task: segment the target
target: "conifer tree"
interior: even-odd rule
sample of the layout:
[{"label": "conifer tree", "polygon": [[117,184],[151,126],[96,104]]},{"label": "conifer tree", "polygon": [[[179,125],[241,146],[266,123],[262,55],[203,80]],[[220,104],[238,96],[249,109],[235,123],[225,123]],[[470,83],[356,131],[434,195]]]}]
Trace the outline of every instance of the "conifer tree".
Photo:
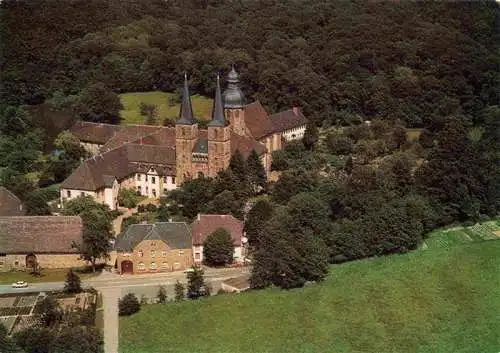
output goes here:
[{"label": "conifer tree", "polygon": [[311,121],[307,124],[305,132],[302,140],[305,148],[309,150],[313,149],[317,142],[319,137],[318,135],[319,135],[317,127],[315,123]]},{"label": "conifer tree", "polygon": [[265,188],[266,182],[266,173],[261,161],[256,151],[253,149],[247,159],[247,174],[252,187],[254,192],[257,192],[261,188]]},{"label": "conifer tree", "polygon": [[70,294],[74,294],[82,292],[81,283],[81,281],[78,275],[71,269],[69,269],[66,276],[66,280],[64,288],[64,292]]}]

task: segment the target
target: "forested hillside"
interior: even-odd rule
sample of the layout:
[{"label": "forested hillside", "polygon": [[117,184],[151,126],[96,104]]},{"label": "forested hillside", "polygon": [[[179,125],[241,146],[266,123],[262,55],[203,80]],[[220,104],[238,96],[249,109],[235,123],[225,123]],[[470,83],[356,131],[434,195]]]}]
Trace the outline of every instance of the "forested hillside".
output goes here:
[{"label": "forested hillside", "polygon": [[51,98],[78,94],[84,89],[99,82],[116,92],[160,90],[175,91],[185,70],[190,74],[194,92],[205,95],[212,94],[215,73],[235,64],[240,73],[249,99],[260,99],[272,112],[299,103],[308,116],[318,121],[349,123],[377,117],[400,120],[410,127],[428,126],[448,115],[460,115],[477,124],[484,106],[497,104],[499,91],[498,56],[498,5],[494,2],[392,2],[284,1],[158,0],[53,0],[23,1],[3,0],[2,5],[2,101],[11,104],[37,104]]}]

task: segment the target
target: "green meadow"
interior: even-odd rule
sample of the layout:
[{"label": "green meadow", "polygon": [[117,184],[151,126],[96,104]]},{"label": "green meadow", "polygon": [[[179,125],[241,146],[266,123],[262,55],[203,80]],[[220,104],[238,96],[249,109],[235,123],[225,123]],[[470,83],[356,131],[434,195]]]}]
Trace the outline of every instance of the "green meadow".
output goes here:
[{"label": "green meadow", "polygon": [[218,295],[202,301],[149,305],[143,306],[138,314],[120,319],[120,353],[203,353],[207,352],[226,353],[240,352],[245,353],[322,353],[326,352],[345,353],[500,353],[500,241],[471,242],[458,246],[416,251],[407,254],[363,260],[332,266],[329,276],[324,282],[299,289],[288,291],[273,289],[235,294]]},{"label": "green meadow", "polygon": [[[124,93],[119,95],[124,109],[119,113],[123,119],[123,124],[145,124],[145,117],[140,115],[140,107],[141,102],[156,105],[157,109],[157,124],[161,125],[166,118],[173,120],[178,119],[180,108],[180,104],[169,105],[169,97],[174,94],[158,91],[152,91],[150,92],[144,92]],[[211,99],[197,95],[191,96],[193,109],[195,115],[198,119],[203,120],[210,119],[213,104]]]}]

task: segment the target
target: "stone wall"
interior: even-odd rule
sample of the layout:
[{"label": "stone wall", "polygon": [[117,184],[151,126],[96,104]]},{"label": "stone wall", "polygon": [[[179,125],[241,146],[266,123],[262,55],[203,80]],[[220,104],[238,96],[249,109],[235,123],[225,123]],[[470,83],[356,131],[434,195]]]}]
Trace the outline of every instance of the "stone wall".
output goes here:
[{"label": "stone wall", "polygon": [[[42,269],[70,268],[73,267],[81,267],[86,265],[85,261],[79,259],[79,254],[35,254],[37,260]],[[5,256],[0,256],[0,272],[15,270],[26,270],[26,256],[29,254],[8,254]]]}]

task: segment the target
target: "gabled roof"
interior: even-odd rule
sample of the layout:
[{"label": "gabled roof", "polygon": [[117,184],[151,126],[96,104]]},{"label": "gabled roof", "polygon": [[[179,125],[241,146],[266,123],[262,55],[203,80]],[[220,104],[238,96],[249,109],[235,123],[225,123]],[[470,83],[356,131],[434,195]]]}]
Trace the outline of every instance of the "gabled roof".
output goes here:
[{"label": "gabled roof", "polygon": [[308,122],[307,118],[303,115],[300,109],[297,109],[297,115],[293,109],[289,110],[283,111],[279,113],[271,115],[270,118],[274,127],[274,132],[283,132],[287,130],[295,128],[306,125]]},{"label": "gabled roof", "polygon": [[77,137],[78,137],[80,141],[85,142],[93,143],[103,145],[111,139],[123,126],[109,124],[99,123],[95,123],[83,121],[78,121],[68,130]]},{"label": "gabled roof", "polygon": [[175,149],[167,146],[141,145],[130,143],[104,153],[90,158],[85,161],[62,183],[60,187],[66,189],[70,189],[94,191],[98,189],[112,185],[113,178],[120,180],[135,172],[145,172],[152,168],[156,169],[159,174],[166,175],[175,175]]},{"label": "gabled roof", "polygon": [[135,224],[131,225],[124,231],[118,235],[115,244],[115,250],[122,252],[128,252],[133,251],[138,244],[144,240],[160,240],[165,242],[171,249],[186,249],[191,248],[191,231],[187,223],[183,222],[160,222],[153,224]]},{"label": "gabled roof", "polygon": [[202,245],[208,236],[214,232],[219,228],[223,228],[229,231],[233,240],[233,244],[236,246],[242,246],[241,240],[243,236],[243,229],[244,223],[230,215],[222,215],[200,214],[196,220],[192,224],[192,241],[194,246]]},{"label": "gabled roof", "polygon": [[274,133],[274,128],[273,124],[264,108],[259,101],[257,101],[247,105],[244,109],[244,114],[245,124],[248,129],[253,137],[258,140],[271,134]]},{"label": "gabled roof", "polygon": [[143,137],[156,133],[162,129],[169,129],[164,127],[159,126],[147,125],[125,125],[110,139],[102,146],[100,151],[103,153],[119,147],[127,143],[135,141]]},{"label": "gabled roof", "polygon": [[82,241],[83,222],[79,216],[20,216],[18,217],[0,217],[0,252],[7,253],[27,253],[31,252],[36,253],[77,253],[78,251],[72,247],[72,242],[81,243]]},{"label": "gabled roof", "polygon": [[20,199],[10,191],[4,187],[0,186],[0,216],[21,216],[25,213],[23,209],[22,203]]}]

